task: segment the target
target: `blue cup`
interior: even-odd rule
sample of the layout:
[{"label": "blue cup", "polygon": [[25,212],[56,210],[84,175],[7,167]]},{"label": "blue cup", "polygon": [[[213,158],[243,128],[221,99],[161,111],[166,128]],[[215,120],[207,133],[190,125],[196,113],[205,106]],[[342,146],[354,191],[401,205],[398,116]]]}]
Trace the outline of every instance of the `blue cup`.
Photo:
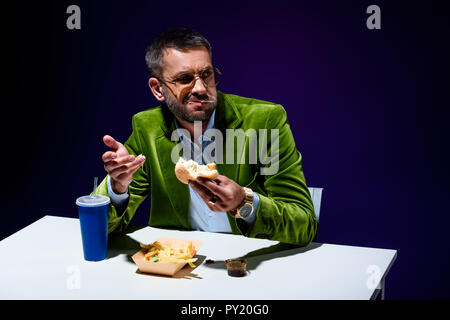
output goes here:
[{"label": "blue cup", "polygon": [[104,260],[107,256],[108,223],[108,212],[110,201],[109,197],[98,195],[94,196],[86,196],[80,197],[75,201],[78,207],[78,211],[80,223],[84,255],[84,259],[88,261],[99,261]]}]

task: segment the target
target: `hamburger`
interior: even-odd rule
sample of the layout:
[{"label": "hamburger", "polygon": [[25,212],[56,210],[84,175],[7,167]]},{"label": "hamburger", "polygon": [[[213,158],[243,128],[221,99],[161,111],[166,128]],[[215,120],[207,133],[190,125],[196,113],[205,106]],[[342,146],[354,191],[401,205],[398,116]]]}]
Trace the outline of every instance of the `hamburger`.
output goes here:
[{"label": "hamburger", "polygon": [[216,163],[211,163],[204,165],[199,165],[196,161],[192,160],[185,161],[181,156],[175,166],[175,175],[182,183],[187,184],[189,183],[189,180],[195,181],[199,177],[205,178],[211,180],[216,179],[219,174],[216,168]]}]

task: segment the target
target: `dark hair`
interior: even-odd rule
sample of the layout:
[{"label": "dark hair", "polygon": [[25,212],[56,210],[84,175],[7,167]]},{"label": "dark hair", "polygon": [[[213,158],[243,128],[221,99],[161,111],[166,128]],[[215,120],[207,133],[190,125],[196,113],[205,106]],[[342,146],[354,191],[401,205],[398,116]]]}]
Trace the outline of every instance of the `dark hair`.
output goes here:
[{"label": "dark hair", "polygon": [[146,54],[145,59],[152,76],[159,77],[162,75],[163,59],[164,50],[168,48],[173,48],[181,51],[187,49],[204,46],[212,57],[210,42],[199,33],[193,30],[185,28],[173,28],[165,31],[158,35],[152,42],[148,48]]}]

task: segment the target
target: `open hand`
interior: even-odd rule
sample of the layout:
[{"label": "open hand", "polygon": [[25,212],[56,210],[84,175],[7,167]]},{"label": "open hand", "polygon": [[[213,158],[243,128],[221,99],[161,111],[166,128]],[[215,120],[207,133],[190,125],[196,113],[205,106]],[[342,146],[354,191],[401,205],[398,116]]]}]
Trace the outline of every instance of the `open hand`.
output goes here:
[{"label": "open hand", "polygon": [[112,137],[106,134],[103,138],[104,144],[112,150],[106,152],[101,156],[104,163],[104,168],[110,177],[111,187],[114,192],[118,194],[125,193],[132,180],[134,172],[136,172],[139,167],[141,167],[145,160],[145,156],[141,155],[138,156],[130,155],[128,151],[123,144],[117,141]]}]

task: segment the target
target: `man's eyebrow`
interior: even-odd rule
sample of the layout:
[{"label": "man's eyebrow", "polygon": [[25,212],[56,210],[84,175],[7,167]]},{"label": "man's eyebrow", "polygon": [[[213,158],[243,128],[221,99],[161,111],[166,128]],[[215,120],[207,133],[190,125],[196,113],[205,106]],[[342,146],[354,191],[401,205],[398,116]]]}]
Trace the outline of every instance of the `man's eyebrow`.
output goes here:
[{"label": "man's eyebrow", "polygon": [[[186,75],[191,75],[196,72],[192,69],[190,70],[181,71],[172,76],[172,79],[176,79]],[[202,72],[207,70],[211,70],[213,69],[212,66],[205,66],[199,71]]]},{"label": "man's eyebrow", "polygon": [[194,73],[190,70],[188,71],[181,71],[172,76],[173,80],[174,79],[181,77],[185,75],[190,75]]}]

